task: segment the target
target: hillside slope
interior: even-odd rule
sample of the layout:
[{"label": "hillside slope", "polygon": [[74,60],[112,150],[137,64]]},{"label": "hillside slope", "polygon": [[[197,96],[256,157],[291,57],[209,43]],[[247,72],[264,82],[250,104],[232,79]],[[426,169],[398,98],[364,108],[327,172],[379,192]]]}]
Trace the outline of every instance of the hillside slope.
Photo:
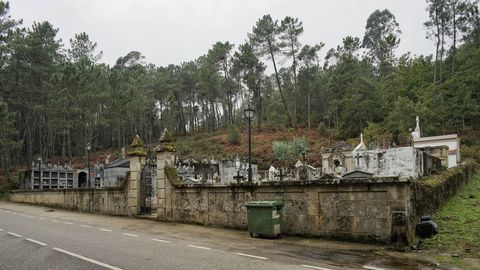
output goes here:
[{"label": "hillside slope", "polygon": [[[248,129],[237,129],[240,136],[239,144],[232,143],[228,135],[232,132],[228,130],[222,130],[212,133],[201,133],[189,136],[185,136],[177,137],[175,143],[178,150],[178,156],[182,159],[192,158],[197,160],[218,158],[229,158],[234,157],[238,154],[240,158],[247,158],[248,154]],[[263,128],[260,133],[256,130],[252,130],[252,154],[254,163],[258,163],[259,169],[263,170],[267,169],[272,164],[276,164],[279,162],[273,159],[272,141],[286,141],[291,140],[296,137],[304,137],[308,142],[308,149],[307,156],[308,164],[315,166],[320,166],[321,162],[321,148],[328,145],[335,140],[320,136],[315,130],[307,129],[277,129],[279,130]],[[292,165],[296,160],[291,161]]]}]

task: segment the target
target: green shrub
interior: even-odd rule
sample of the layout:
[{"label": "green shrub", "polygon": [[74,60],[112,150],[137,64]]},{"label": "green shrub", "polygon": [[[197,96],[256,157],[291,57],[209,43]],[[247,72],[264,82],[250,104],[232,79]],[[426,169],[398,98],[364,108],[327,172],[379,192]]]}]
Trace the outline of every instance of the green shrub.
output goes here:
[{"label": "green shrub", "polygon": [[293,140],[288,142],[274,141],[272,145],[274,157],[278,160],[285,162],[291,160],[304,157],[306,153],[307,149],[308,141],[304,138],[294,138]]},{"label": "green shrub", "polygon": [[234,128],[233,128],[229,130],[228,136],[228,140],[231,145],[240,145],[241,143],[241,138],[240,134],[238,130]]},{"label": "green shrub", "polygon": [[317,131],[320,136],[324,137],[328,135],[328,131],[326,126],[324,122],[320,122],[317,127]]},{"label": "green shrub", "polygon": [[462,144],[461,147],[462,158],[469,158],[474,159],[478,162],[480,162],[480,145],[470,145]]},{"label": "green shrub", "polygon": [[290,147],[294,158],[304,157],[306,155],[308,142],[307,141],[304,137],[300,138],[294,138],[290,143]]},{"label": "green shrub", "polygon": [[164,169],[165,171],[165,175],[166,177],[173,186],[181,184],[182,183],[178,180],[176,168],[172,166],[168,165],[165,165]]},{"label": "green shrub", "polygon": [[291,154],[289,145],[287,142],[275,141],[272,144],[273,152],[274,156],[277,160],[284,161],[288,160],[291,158]]}]

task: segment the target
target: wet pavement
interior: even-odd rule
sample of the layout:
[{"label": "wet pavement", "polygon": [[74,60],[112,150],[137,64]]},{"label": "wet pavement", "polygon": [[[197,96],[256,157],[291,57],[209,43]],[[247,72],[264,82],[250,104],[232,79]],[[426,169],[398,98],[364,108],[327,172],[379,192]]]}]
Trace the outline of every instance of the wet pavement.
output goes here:
[{"label": "wet pavement", "polygon": [[[224,261],[232,266],[218,269],[248,269],[235,264],[241,262],[231,254],[245,256],[254,261],[259,258],[263,258],[273,265],[265,264],[254,266],[266,269],[300,269],[304,268],[317,269],[371,269],[375,270],[388,269],[448,269],[443,266],[428,261],[413,253],[393,252],[386,246],[332,241],[321,239],[283,236],[279,239],[253,238],[245,231],[216,228],[193,225],[161,222],[136,218],[105,216],[61,210],[29,205],[0,202],[0,210],[18,213],[19,218],[31,217],[32,226],[36,225],[34,219],[56,220],[88,228],[101,228],[94,233],[98,233],[103,228],[125,235],[144,235],[144,239],[166,239],[173,243],[180,243],[188,248],[178,247],[178,253],[189,251],[188,247],[193,246],[205,247],[220,254],[211,255],[214,259]],[[180,262],[172,260],[170,266]],[[115,258],[108,257],[111,261],[115,262]],[[150,244],[135,240],[140,244]],[[95,242],[97,238],[93,237],[91,241]],[[148,256],[140,253],[139,257]],[[68,228],[73,225],[63,225]],[[107,242],[112,240],[107,238]],[[123,262],[127,266],[131,265]]]}]

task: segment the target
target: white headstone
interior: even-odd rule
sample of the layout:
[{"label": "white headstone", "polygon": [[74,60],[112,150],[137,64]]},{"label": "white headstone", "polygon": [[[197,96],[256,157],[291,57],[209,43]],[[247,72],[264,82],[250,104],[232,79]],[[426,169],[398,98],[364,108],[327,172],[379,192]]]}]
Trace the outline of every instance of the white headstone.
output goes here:
[{"label": "white headstone", "polygon": [[295,165],[296,168],[298,168],[304,165],[303,164],[300,160],[297,160],[296,164]]},{"label": "white headstone", "polygon": [[279,172],[278,171],[274,166],[270,166],[269,170],[268,171],[269,175],[268,178],[270,181],[274,181],[275,177],[275,174]]}]

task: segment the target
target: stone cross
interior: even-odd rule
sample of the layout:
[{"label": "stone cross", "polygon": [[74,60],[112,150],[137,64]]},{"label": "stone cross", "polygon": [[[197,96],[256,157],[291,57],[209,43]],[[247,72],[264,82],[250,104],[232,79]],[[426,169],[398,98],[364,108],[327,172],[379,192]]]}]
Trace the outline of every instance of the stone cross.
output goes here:
[{"label": "stone cross", "polygon": [[236,180],[238,184],[244,179],[244,176],[242,175],[240,175],[240,171],[238,169],[237,174],[237,175],[233,177],[234,179],[235,180]]},{"label": "stone cross", "polygon": [[355,157],[357,161],[357,167],[361,166],[360,165],[360,157],[361,157],[358,152]]},{"label": "stone cross", "polygon": [[280,181],[283,181],[283,177],[286,176],[288,176],[288,174],[286,175],[287,174],[283,174],[283,171],[280,167],[279,178],[280,176]]}]

